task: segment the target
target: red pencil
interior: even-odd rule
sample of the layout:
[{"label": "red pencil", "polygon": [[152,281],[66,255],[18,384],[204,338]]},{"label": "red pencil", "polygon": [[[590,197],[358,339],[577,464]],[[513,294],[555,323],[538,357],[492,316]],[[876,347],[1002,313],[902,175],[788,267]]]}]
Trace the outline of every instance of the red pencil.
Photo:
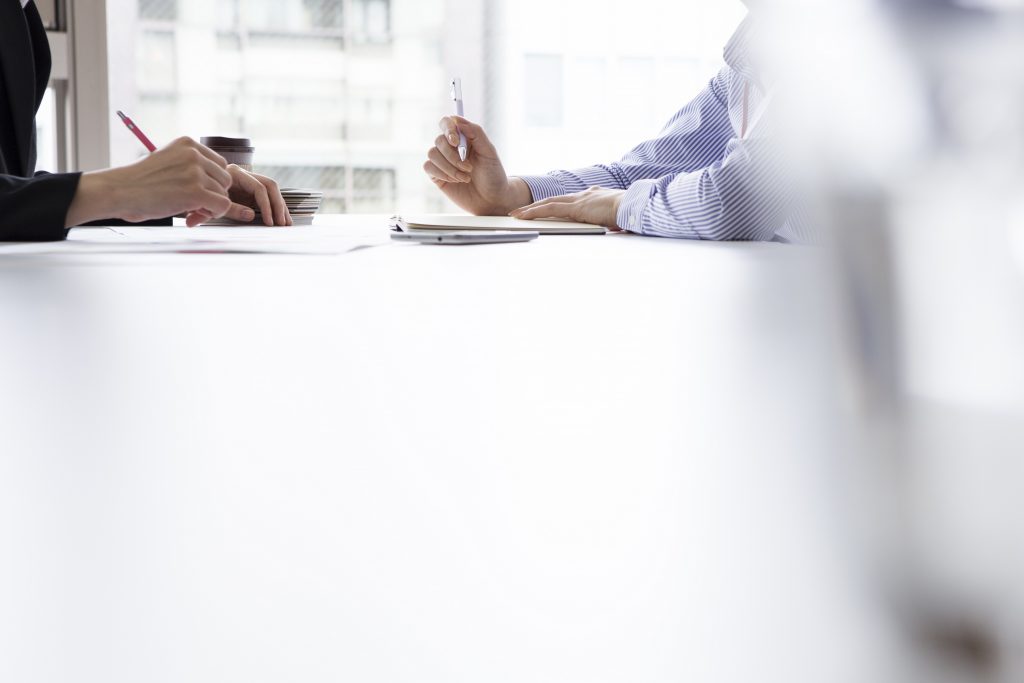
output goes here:
[{"label": "red pencil", "polygon": [[118,109],[117,114],[125,125],[141,142],[147,149],[151,153],[156,151],[156,147],[149,139],[134,123],[130,118]]}]

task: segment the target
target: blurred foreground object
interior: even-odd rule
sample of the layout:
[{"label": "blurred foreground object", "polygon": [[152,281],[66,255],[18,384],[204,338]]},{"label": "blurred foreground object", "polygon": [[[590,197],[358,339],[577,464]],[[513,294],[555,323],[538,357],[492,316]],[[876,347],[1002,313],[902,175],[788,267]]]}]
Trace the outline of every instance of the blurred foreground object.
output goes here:
[{"label": "blurred foreground object", "polygon": [[1024,681],[1024,512],[1020,494],[1024,476],[1024,2],[846,1],[823,3],[779,2],[765,48],[776,69],[792,78],[779,96],[791,122],[790,141],[817,219],[833,240],[854,408],[858,417],[857,444],[865,484],[856,504],[868,524],[867,546],[881,581],[908,636],[915,681]]}]

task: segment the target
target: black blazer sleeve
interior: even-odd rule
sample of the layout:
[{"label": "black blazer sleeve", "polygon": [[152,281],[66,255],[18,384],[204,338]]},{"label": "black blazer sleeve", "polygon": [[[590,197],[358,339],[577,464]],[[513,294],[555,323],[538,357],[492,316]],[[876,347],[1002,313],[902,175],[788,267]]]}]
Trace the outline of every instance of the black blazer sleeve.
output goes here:
[{"label": "black blazer sleeve", "polygon": [[23,9],[17,0],[0,0],[0,241],[47,241],[60,240],[66,237],[65,220],[79,183],[80,174],[34,174],[35,158],[35,116],[45,91],[50,74],[51,60],[45,29],[34,3],[30,3]]},{"label": "black blazer sleeve", "polygon": [[67,231],[65,224],[67,213],[76,193],[80,177],[79,173],[51,174],[41,173],[32,178],[23,178],[7,175],[0,175],[0,241],[54,241],[66,239]]}]

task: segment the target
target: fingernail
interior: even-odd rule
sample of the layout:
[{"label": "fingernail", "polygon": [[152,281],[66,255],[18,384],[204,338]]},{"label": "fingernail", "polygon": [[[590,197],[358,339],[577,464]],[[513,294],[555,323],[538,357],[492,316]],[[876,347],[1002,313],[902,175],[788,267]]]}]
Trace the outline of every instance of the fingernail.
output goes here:
[{"label": "fingernail", "polygon": [[458,143],[459,139],[457,135],[453,134],[448,137],[450,141],[453,145]]},{"label": "fingernail", "polygon": [[251,209],[245,209],[243,212],[243,218],[252,221],[255,217],[255,212]]}]

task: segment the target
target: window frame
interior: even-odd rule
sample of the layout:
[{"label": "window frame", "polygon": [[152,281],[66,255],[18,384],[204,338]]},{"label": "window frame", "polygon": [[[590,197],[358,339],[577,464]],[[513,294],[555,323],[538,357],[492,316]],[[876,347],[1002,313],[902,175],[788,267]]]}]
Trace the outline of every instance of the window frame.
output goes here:
[{"label": "window frame", "polygon": [[94,170],[109,167],[110,114],[106,0],[54,0],[53,7],[56,25],[46,31],[53,60],[49,85],[54,89],[56,116],[55,126],[58,172]]}]

